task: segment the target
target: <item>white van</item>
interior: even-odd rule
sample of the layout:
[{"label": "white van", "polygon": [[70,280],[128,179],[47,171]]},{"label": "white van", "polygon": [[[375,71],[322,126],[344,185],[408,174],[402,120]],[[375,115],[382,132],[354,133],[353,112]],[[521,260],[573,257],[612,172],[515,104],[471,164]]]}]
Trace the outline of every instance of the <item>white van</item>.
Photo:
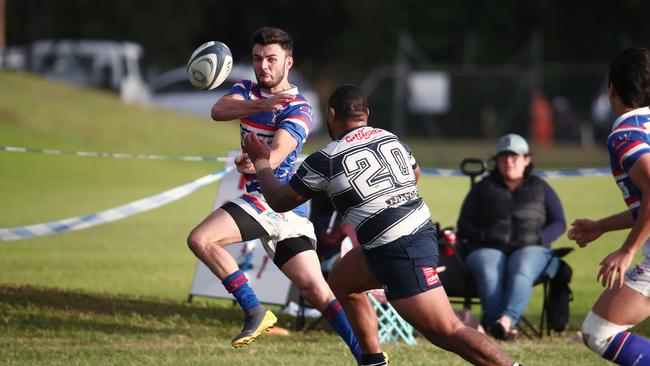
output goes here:
[{"label": "white van", "polygon": [[146,103],[150,100],[149,89],[143,78],[140,64],[143,54],[142,46],[132,42],[109,41],[105,40],[40,40],[33,42],[29,47],[22,47],[24,54],[21,67],[17,53],[10,48],[6,50],[5,67],[25,69],[43,75],[47,77],[77,84],[102,88],[118,92],[125,102]]}]

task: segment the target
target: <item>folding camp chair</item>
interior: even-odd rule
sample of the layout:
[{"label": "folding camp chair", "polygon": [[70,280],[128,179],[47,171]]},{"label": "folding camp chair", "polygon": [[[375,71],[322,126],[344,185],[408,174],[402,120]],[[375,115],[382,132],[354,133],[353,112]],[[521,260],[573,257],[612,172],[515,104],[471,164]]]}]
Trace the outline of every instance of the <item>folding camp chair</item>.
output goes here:
[{"label": "folding camp chair", "polygon": [[378,330],[379,340],[381,344],[388,342],[397,343],[400,339],[409,345],[415,345],[417,342],[414,336],[414,332],[413,327],[400,316],[390,303],[386,301],[382,289],[368,291],[367,295],[371,303],[377,314],[378,324]]},{"label": "folding camp chair", "polygon": [[[462,304],[464,308],[471,309],[471,305],[480,305],[478,293],[470,272],[465,266],[460,253],[462,244],[446,242],[441,235],[439,242],[442,254],[439,261],[439,275],[451,303]],[[544,329],[548,315],[549,286],[552,274],[556,272],[561,258],[573,250],[573,248],[559,248],[553,250],[553,254],[545,269],[535,282],[534,286],[541,284],[543,288],[543,298],[539,326],[535,327],[525,316],[520,317],[520,322],[516,325],[523,335],[530,339],[534,337],[542,338],[544,334]],[[487,169],[485,162],[479,159],[469,158],[463,160],[461,164],[461,171],[470,177],[470,184],[473,185],[476,177],[483,175]],[[546,327],[546,334],[550,336],[550,328]],[[444,255],[446,252],[451,255]]]},{"label": "folding camp chair", "polygon": [[[384,343],[388,342],[397,343],[400,339],[409,345],[416,344],[413,327],[403,319],[386,299],[384,293],[383,289],[367,291],[367,295],[377,315],[378,325],[378,332],[380,343]],[[294,327],[297,331],[303,329],[306,331],[312,329],[322,320],[322,316],[318,318],[305,327],[305,317],[304,310],[306,306],[304,299],[295,291],[298,298],[299,308]],[[352,238],[348,237],[342,241],[340,255],[326,262],[321,262],[321,268],[324,273],[329,273],[337,261],[354,246]]]},{"label": "folding camp chair", "polygon": [[[451,256],[440,255],[439,269],[445,268],[438,273],[451,303],[462,304],[464,308],[471,309],[471,305],[480,305],[480,302],[477,290],[470,273],[459,254],[459,248],[456,248]],[[540,316],[539,326],[537,327],[522,314],[520,322],[516,325],[523,335],[530,339],[534,337],[541,338],[544,336],[544,330],[548,314],[549,285],[551,280],[551,274],[555,272],[556,266],[560,264],[558,260],[574,249],[572,248],[560,248],[553,250],[553,255],[547,264],[546,268],[540,277],[535,281],[534,286],[543,285],[543,297]],[[546,334],[550,336],[550,328],[546,327]],[[442,246],[446,243],[440,243]]]}]

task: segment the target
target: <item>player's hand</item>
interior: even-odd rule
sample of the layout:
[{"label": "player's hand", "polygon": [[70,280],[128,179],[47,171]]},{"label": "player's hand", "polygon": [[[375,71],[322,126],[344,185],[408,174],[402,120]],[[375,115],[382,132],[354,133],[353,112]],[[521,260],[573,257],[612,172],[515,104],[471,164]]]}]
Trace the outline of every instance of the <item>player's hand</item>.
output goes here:
[{"label": "player's hand", "polygon": [[634,254],[624,249],[620,249],[610,254],[600,263],[601,267],[597,276],[597,281],[601,283],[605,287],[612,289],[616,283],[619,287],[623,287],[624,278],[624,274],[632,261]]},{"label": "player's hand", "polygon": [[255,169],[254,166],[247,153],[242,154],[235,157],[234,162],[239,173],[255,173]]},{"label": "player's hand", "polygon": [[598,222],[593,220],[587,219],[576,219],[571,225],[571,227],[568,232],[567,235],[570,240],[574,240],[580,247],[585,247],[589,243],[595,240],[601,236],[603,232]]},{"label": "player's hand", "polygon": [[263,141],[254,133],[248,133],[244,139],[244,146],[248,154],[250,161],[254,164],[257,160],[262,159],[269,160],[270,156],[270,149],[268,145]]},{"label": "player's hand", "polygon": [[263,110],[266,112],[271,112],[277,109],[284,107],[285,104],[290,102],[295,99],[295,95],[284,93],[278,93],[267,99],[262,99],[261,105]]}]

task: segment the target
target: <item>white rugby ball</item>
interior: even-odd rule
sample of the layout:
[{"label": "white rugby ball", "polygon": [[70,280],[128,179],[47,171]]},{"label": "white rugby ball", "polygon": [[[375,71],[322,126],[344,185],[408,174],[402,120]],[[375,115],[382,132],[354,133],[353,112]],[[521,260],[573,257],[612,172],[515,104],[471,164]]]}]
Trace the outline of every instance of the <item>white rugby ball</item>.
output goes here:
[{"label": "white rugby ball", "polygon": [[231,71],[233,62],[231,53],[229,49],[224,43],[215,41],[209,41],[198,47],[192,54],[187,65],[187,72],[188,78],[192,85],[200,89],[207,90],[214,89],[224,82]]}]

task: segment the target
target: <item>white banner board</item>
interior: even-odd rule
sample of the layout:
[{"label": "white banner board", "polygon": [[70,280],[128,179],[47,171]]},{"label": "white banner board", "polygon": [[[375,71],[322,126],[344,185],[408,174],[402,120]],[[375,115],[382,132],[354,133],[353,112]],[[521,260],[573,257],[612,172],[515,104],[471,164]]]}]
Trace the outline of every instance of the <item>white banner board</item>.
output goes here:
[{"label": "white banner board", "polygon": [[[275,265],[267,255],[259,240],[227,245],[226,249],[235,259],[248,278],[249,284],[254,290],[258,299],[263,303],[283,305],[288,304],[288,296],[291,283],[286,277]],[[201,296],[233,299],[232,295],[227,292],[219,279],[202,262],[198,261],[189,297],[190,301],[193,296]],[[220,181],[213,209],[218,208],[226,201],[244,193],[244,186],[242,176],[235,169]],[[239,151],[230,151],[228,157],[234,157],[238,155]],[[231,166],[235,164],[230,161],[225,166]]]}]

